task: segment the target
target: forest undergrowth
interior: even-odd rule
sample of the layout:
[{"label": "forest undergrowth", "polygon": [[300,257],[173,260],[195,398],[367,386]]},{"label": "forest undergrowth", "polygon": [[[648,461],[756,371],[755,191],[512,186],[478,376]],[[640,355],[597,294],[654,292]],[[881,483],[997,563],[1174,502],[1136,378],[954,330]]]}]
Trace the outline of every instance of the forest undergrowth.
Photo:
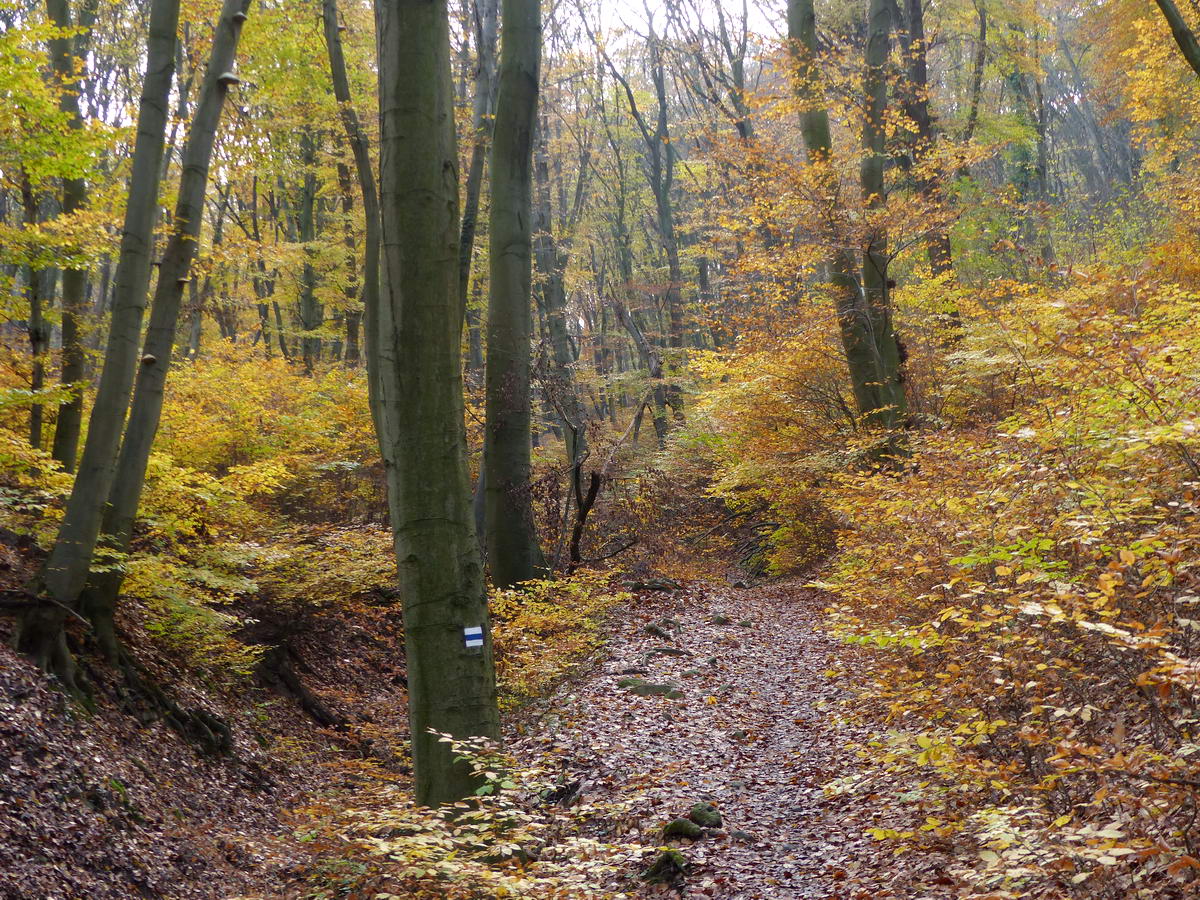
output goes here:
[{"label": "forest undergrowth", "polygon": [[1200,5],[1163,0],[789,0],[786,4],[653,0],[612,13],[610,0],[321,0],[0,0],[0,896],[32,900],[343,900],[684,897],[855,900],[1169,900],[1200,894],[1200,181]]},{"label": "forest undergrowth", "polygon": [[[306,896],[613,896],[682,889],[690,896],[1164,897],[1189,894],[1197,865],[1191,831],[1195,774],[1191,605],[1196,603],[1195,376],[1182,361],[1195,351],[1191,295],[1164,281],[1116,271],[1066,283],[996,286],[1004,302],[960,300],[971,327],[936,349],[951,376],[933,385],[915,365],[909,377],[923,420],[903,436],[904,453],[880,461],[849,432],[781,428],[803,404],[811,352],[696,360],[705,390],[665,451],[624,451],[633,467],[603,499],[588,554],[636,536],[637,546],[599,570],[492,596],[499,675],[508,723],[506,752],[464,745],[489,790],[452,824],[410,805],[400,695],[378,694],[379,675],[403,685],[403,662],[337,686],[317,635],[334,627],[352,640],[379,641],[394,626],[388,535],[374,524],[382,513],[364,446],[368,418],[344,371],[329,369],[321,392],[302,389],[283,365],[265,382],[262,366],[217,353],[182,368],[173,389],[188,397],[187,416],[166,421],[126,582],[138,616],[125,625],[174,657],[175,678],[195,679],[200,705],[264,690],[298,705],[309,735],[263,717],[232,720],[235,733],[255,736],[270,758],[317,773],[304,796],[280,806],[291,861],[272,879]],[[14,439],[7,445],[5,527],[27,557],[52,526],[63,480],[46,458]],[[723,827],[667,839],[661,829],[701,803],[714,803]],[[684,854],[656,887],[639,881],[666,846]],[[539,514],[550,517],[562,501],[551,495]],[[282,413],[258,419],[259,404]]]}]

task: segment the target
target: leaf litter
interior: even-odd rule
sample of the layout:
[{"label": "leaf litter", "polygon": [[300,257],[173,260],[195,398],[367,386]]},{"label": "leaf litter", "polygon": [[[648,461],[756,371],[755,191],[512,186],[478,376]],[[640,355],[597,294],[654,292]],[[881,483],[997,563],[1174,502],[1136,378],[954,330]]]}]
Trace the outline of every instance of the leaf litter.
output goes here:
[{"label": "leaf litter", "polygon": [[[854,669],[856,651],[830,638],[820,627],[829,596],[794,579],[743,590],[712,582],[691,582],[674,591],[643,594],[613,626],[607,657],[589,674],[565,684],[527,720],[514,724],[509,746],[518,756],[552,757],[588,800],[629,804],[629,828],[647,848],[647,864],[653,861],[652,849],[671,845],[687,857],[691,870],[681,885],[644,885],[641,895],[678,892],[684,897],[861,900],[869,898],[960,896],[948,874],[951,848],[929,845],[927,853],[899,857],[868,834],[868,829],[918,828],[925,815],[918,809],[877,803],[887,791],[854,748],[868,737],[861,727],[844,720],[850,696],[839,675]],[[698,840],[663,838],[663,828],[702,802],[713,804],[723,823]],[[649,684],[674,686],[679,696],[628,690],[631,673]],[[662,653],[665,632],[678,653]]]}]

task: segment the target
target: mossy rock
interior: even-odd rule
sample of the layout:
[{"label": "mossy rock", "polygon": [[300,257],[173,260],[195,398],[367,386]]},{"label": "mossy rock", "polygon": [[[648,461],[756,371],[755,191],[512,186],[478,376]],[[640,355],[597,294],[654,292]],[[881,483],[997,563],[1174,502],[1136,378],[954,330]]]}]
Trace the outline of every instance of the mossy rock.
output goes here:
[{"label": "mossy rock", "polygon": [[648,634],[659,638],[663,640],[674,640],[674,637],[664,628],[656,624],[649,624],[643,627],[643,631]]},{"label": "mossy rock", "polygon": [[640,696],[661,696],[671,699],[678,699],[684,696],[678,686],[668,683],[653,683],[637,677],[627,677],[619,680],[616,686],[630,691]]},{"label": "mossy rock", "polygon": [[697,840],[703,836],[703,828],[692,820],[685,818],[677,818],[668,823],[663,830],[664,840],[676,837],[683,837],[693,840]]},{"label": "mossy rock", "polygon": [[649,649],[649,654],[657,654],[678,657],[684,657],[692,655],[689,651],[680,648],[670,647],[654,647]]},{"label": "mossy rock", "polygon": [[688,816],[689,820],[699,826],[706,828],[719,828],[722,824],[722,816],[715,806],[710,803],[699,803],[693,806]]},{"label": "mossy rock", "polygon": [[738,622],[738,626],[744,628],[749,628],[753,626],[753,621],[745,619]]},{"label": "mossy rock", "polygon": [[663,577],[650,577],[642,580],[637,580],[627,583],[628,590],[635,591],[672,591],[680,589],[684,585],[679,581],[671,578]]},{"label": "mossy rock", "polygon": [[651,884],[661,884],[676,885],[681,883],[689,873],[691,868],[689,861],[683,853],[672,849],[664,849],[650,866],[641,875],[642,880]]},{"label": "mossy rock", "polygon": [[709,620],[709,624],[714,625],[721,626],[730,624],[732,620],[724,615],[717,614],[712,616]]}]

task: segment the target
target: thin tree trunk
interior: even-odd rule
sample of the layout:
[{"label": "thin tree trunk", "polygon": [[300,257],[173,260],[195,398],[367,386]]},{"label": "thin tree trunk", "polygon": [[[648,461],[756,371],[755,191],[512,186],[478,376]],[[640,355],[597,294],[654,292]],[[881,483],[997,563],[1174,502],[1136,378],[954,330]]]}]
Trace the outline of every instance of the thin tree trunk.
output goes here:
[{"label": "thin tree trunk", "polygon": [[199,354],[201,344],[202,324],[203,300],[194,280],[188,285],[190,313],[189,322],[189,331],[185,356],[189,358],[196,358]]},{"label": "thin tree trunk", "polygon": [[301,162],[304,167],[298,207],[295,213],[299,240],[304,245],[305,257],[301,272],[298,310],[303,334],[301,338],[302,355],[305,371],[311,375],[321,355],[321,339],[311,333],[323,325],[323,309],[316,297],[316,275],[312,260],[315,254],[314,242],[316,235],[315,208],[317,187],[316,172],[316,138],[308,128],[302,130],[300,138]]},{"label": "thin tree trunk", "polygon": [[[664,447],[667,432],[666,399],[666,391],[663,382],[663,366],[658,348],[647,339],[643,331],[622,301],[614,299],[614,306],[620,321],[632,339],[647,370],[652,383],[652,396],[654,404],[653,423],[659,447]],[[638,412],[639,420],[643,410],[639,408]]]},{"label": "thin tree trunk", "polygon": [[492,584],[506,588],[537,577],[546,569],[534,523],[530,490],[531,452],[531,353],[532,311],[531,256],[532,252],[531,213],[533,135],[538,93],[541,46],[540,8],[536,0],[504,0],[499,85],[491,164],[490,272],[485,389],[486,542]]},{"label": "thin tree trunk", "polygon": [[[610,71],[623,90],[646,149],[650,187],[655,200],[656,222],[659,237],[668,265],[668,283],[664,298],[668,322],[668,345],[674,352],[666,370],[673,374],[677,355],[682,363],[683,351],[683,314],[680,291],[682,281],[681,266],[672,197],[676,151],[669,132],[665,66],[662,45],[652,28],[648,37],[650,72],[656,99],[655,123],[652,130],[640,108],[631,85],[615,66],[602,46],[598,44]],[[673,383],[665,387],[667,399],[677,418],[683,418],[683,395]]]},{"label": "thin tree trunk", "polygon": [[[984,72],[986,66],[988,23],[986,0],[975,0],[979,26],[972,72],[969,110],[963,133],[963,141],[968,142],[973,139],[978,121]],[[960,171],[960,175],[966,173]]]},{"label": "thin tree trunk", "polygon": [[458,285],[459,196],[448,17],[445,3],[422,0],[377,0],[381,153],[382,290],[378,321],[380,423],[404,616],[416,802],[429,806],[471,795],[476,785],[470,770],[432,730],[458,737],[500,735],[494,668],[484,580],[469,504],[461,356],[463,312]]},{"label": "thin tree trunk", "polygon": [[[124,552],[128,547],[145,479],[146,468],[161,417],[166,378],[169,371],[184,289],[192,280],[191,270],[200,241],[209,168],[225,98],[235,80],[231,80],[240,34],[251,0],[224,0],[183,156],[182,172],[171,233],[164,250],[127,426],[103,522],[104,543]],[[114,569],[92,576],[82,606],[107,653],[113,658],[117,648],[112,617],[123,576],[120,570]]]},{"label": "thin tree trunk", "polygon": [[358,332],[361,315],[355,307],[358,302],[359,289],[357,255],[355,251],[356,244],[352,222],[353,211],[354,207],[351,178],[348,166],[339,161],[337,168],[343,218],[343,242],[346,248],[345,261],[347,272],[345,292],[346,308],[344,316],[345,332],[345,351],[344,360],[347,365],[357,367],[360,360]]},{"label": "thin tree trunk", "polygon": [[[534,242],[535,258],[551,351],[552,367],[548,375],[547,398],[561,424],[565,439],[568,468],[576,469],[586,450],[586,413],[580,400],[573,373],[574,355],[566,324],[565,309],[567,301],[565,279],[569,256],[554,237],[546,130],[544,125],[540,130],[536,164],[537,200],[534,224],[536,235]],[[586,161],[580,176],[587,170]]]},{"label": "thin tree trunk", "polygon": [[364,340],[368,379],[368,397],[377,432],[380,424],[377,417],[379,360],[378,340],[380,332],[376,323],[380,301],[380,221],[379,198],[366,135],[363,131],[351,97],[340,33],[336,0],[324,0],[323,6],[325,35],[331,67],[334,95],[339,104],[342,122],[353,157],[364,211],[365,233],[362,291]]},{"label": "thin tree trunk", "polygon": [[40,665],[59,674],[70,688],[74,688],[74,665],[66,646],[64,626],[66,611],[74,608],[87,579],[100,529],[105,503],[112,487],[124,419],[137,366],[138,343],[148,287],[169,94],[174,72],[174,54],[180,0],[156,0],[151,4],[146,68],[138,117],[138,123],[106,354],[79,468],[55,543],[41,572],[39,586],[54,604],[38,607],[20,622],[16,645],[34,656]]},{"label": "thin tree trunk", "polygon": [[[941,187],[935,174],[925,169],[934,148],[935,136],[928,100],[929,94],[926,38],[925,34],[923,0],[907,0],[907,40],[908,80],[905,101],[905,111],[916,130],[916,144],[912,156],[919,169],[916,181],[916,192],[932,207],[940,206],[943,201]],[[940,224],[926,232],[926,248],[932,274],[938,276],[953,273],[953,262],[949,231]]]},{"label": "thin tree trunk", "polygon": [[[460,238],[459,278],[461,303],[467,305],[479,207],[488,148],[492,136],[491,117],[495,101],[496,54],[498,0],[475,0],[477,58],[476,63],[472,117],[472,147],[466,183]],[[473,376],[482,370],[484,364],[480,336],[480,318],[478,309],[467,309],[467,320],[470,336],[467,370]]]},{"label": "thin tree trunk", "polygon": [[[70,268],[63,270],[62,283],[61,367],[60,382],[72,390],[71,399],[59,407],[51,455],[69,472],[75,471],[83,409],[82,381],[85,374],[86,356],[82,333],[82,325],[85,313],[85,291],[88,273],[86,269]],[[49,40],[51,68],[62,89],[60,109],[69,115],[72,130],[83,131],[84,123],[79,101],[80,91],[71,85],[78,77],[77,67],[86,56],[97,4],[95,0],[84,0],[77,22],[73,23],[68,0],[46,0],[47,15],[52,23],[66,32]],[[62,179],[62,213],[68,217],[84,208],[88,200],[87,182],[82,176]],[[73,34],[74,27],[86,29],[80,34]]]},{"label": "thin tree trunk", "polygon": [[[29,304],[28,336],[31,354],[31,388],[35,396],[45,387],[45,360],[50,341],[50,330],[44,315],[45,294],[43,289],[45,281],[42,270],[26,267],[26,294]],[[21,171],[21,191],[25,225],[30,228],[38,222],[38,205],[28,173]],[[43,440],[44,404],[37,400],[32,404],[30,412],[30,445],[41,450]]]}]

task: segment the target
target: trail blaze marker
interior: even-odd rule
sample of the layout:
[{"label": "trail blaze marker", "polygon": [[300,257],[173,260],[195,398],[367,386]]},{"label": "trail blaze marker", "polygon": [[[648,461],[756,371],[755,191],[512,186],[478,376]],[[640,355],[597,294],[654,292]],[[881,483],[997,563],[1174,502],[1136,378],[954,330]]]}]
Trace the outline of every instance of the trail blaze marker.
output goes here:
[{"label": "trail blaze marker", "polygon": [[470,626],[463,629],[465,647],[469,649],[475,649],[482,648],[484,644],[483,630],[481,626]]}]

